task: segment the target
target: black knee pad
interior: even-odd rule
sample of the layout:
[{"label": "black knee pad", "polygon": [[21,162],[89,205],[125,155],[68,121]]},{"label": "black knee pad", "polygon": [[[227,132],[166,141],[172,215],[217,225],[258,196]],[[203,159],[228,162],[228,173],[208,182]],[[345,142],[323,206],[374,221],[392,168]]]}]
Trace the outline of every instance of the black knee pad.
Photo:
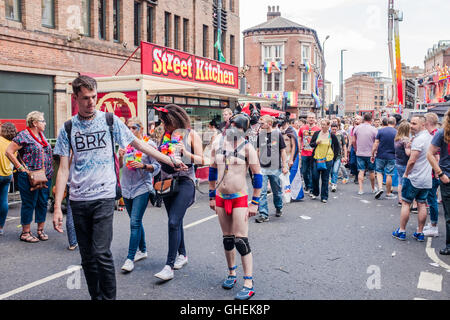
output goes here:
[{"label": "black knee pad", "polygon": [[226,251],[230,251],[234,249],[235,245],[235,236],[233,235],[225,235],[227,236],[223,236],[223,241],[224,247]]},{"label": "black knee pad", "polygon": [[236,237],[235,241],[235,245],[237,250],[240,254],[242,256],[244,256],[250,253],[251,251],[247,237]]}]

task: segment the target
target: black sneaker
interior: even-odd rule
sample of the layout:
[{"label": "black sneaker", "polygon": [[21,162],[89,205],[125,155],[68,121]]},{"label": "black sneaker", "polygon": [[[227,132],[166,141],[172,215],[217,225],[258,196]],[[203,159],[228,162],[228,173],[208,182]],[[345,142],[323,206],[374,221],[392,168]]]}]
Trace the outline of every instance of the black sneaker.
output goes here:
[{"label": "black sneaker", "polygon": [[269,218],[267,217],[265,217],[261,215],[259,217],[255,219],[255,222],[258,223],[268,222],[269,220]]},{"label": "black sneaker", "polygon": [[282,209],[276,209],[276,217],[281,217],[283,213],[282,214]]}]

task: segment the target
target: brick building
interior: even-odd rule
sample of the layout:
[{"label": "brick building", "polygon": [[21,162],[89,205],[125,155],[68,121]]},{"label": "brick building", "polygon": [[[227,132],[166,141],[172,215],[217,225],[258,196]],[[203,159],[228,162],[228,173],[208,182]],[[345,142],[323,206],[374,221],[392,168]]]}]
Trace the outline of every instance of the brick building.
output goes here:
[{"label": "brick building", "polygon": [[363,112],[371,111],[371,112],[375,111],[375,99],[374,99],[376,91],[375,88],[375,78],[366,73],[359,73],[351,75],[353,76],[345,80],[344,89],[345,114],[350,115]]},{"label": "brick building", "polygon": [[[304,115],[309,111],[313,110],[316,104],[312,94],[316,88],[316,77],[323,72],[324,59],[321,45],[315,30],[291,21],[282,17],[278,7],[268,7],[267,21],[258,25],[243,31],[244,43],[243,63],[248,69],[245,75],[247,82],[247,94],[260,95],[277,99],[281,107],[282,96],[290,97],[289,111],[299,116]],[[321,98],[322,90],[319,95]]]},{"label": "brick building", "polygon": [[[218,0],[50,0],[0,0],[0,119],[24,119],[27,113],[33,110],[44,111],[47,122],[47,137],[55,137],[57,130],[71,114],[71,109],[66,102],[66,83],[80,74],[115,75],[127,60],[139,46],[141,40],[176,49],[213,59],[218,56],[214,46],[217,34],[214,19]],[[239,66],[239,0],[222,0],[223,16],[222,50],[227,63]],[[118,75],[140,74],[140,56],[139,50],[120,71]]]}]

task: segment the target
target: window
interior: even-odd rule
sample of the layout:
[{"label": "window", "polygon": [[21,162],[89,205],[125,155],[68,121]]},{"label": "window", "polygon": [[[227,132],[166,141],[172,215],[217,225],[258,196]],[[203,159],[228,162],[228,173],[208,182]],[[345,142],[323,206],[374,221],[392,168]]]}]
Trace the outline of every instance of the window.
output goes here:
[{"label": "window", "polygon": [[183,19],[183,51],[188,52],[189,34],[189,20],[187,19]]},{"label": "window", "polygon": [[5,0],[5,14],[7,19],[11,20],[20,21],[21,19],[21,0]]},{"label": "window", "polygon": [[91,18],[90,14],[91,10],[90,11],[91,5],[91,1],[89,0],[82,0],[81,3],[81,7],[82,11],[81,15],[82,23],[82,28],[81,32],[86,36],[91,36],[90,25]]},{"label": "window", "polygon": [[229,0],[229,11],[234,12],[235,10],[234,4],[234,0]]},{"label": "window", "polygon": [[179,45],[179,41],[180,23],[180,17],[175,15],[174,18],[174,48],[178,50],[179,50],[180,46]]},{"label": "window", "polygon": [[134,44],[135,46],[139,46],[140,45],[141,37],[141,32],[140,28],[141,24],[141,3],[139,2],[134,2]]},{"label": "window", "polygon": [[203,57],[208,57],[209,37],[209,27],[205,25],[203,25]]},{"label": "window", "polygon": [[302,45],[302,63],[305,64],[306,62],[310,62],[310,46],[308,45]]},{"label": "window", "polygon": [[233,65],[236,63],[235,60],[235,39],[234,35],[230,35],[230,59],[229,63]]},{"label": "window", "polygon": [[154,21],[154,7],[150,5],[147,5],[147,41],[149,42],[153,42]]},{"label": "window", "polygon": [[281,80],[282,74],[279,72],[273,72],[269,74],[267,73],[264,74],[264,87],[265,91],[282,91],[281,86]]},{"label": "window", "polygon": [[99,39],[101,39],[105,40],[106,38],[106,5],[105,0],[98,0],[98,28],[99,28],[98,32]]},{"label": "window", "polygon": [[113,0],[113,39],[115,42],[119,42],[120,40],[120,0]]},{"label": "window", "polygon": [[41,1],[42,9],[41,14],[42,12],[41,20],[42,26],[53,28],[55,27],[54,16],[54,0],[43,0]]},{"label": "window", "polygon": [[171,26],[170,22],[171,14],[167,12],[165,12],[165,26],[164,33],[165,31],[164,40],[164,45],[167,47],[171,46],[170,45],[170,26]]},{"label": "window", "polygon": [[283,56],[282,52],[283,50],[283,46],[281,45],[266,45],[264,46],[263,47],[263,57],[264,61],[270,62],[273,61],[279,61],[283,62]]},{"label": "window", "polygon": [[310,92],[310,73],[304,72],[302,74],[302,91],[308,93]]}]

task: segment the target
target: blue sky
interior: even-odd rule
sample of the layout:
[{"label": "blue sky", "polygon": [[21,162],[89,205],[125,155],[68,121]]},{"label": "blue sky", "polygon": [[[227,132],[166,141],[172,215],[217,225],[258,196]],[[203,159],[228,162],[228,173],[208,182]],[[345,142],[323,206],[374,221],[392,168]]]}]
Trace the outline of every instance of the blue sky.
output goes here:
[{"label": "blue sky", "polygon": [[[388,37],[387,26],[387,16],[388,0],[261,0],[240,0],[240,27],[241,31],[266,21],[267,6],[279,6],[283,17],[316,30],[321,44],[326,36],[331,35],[325,44],[325,56],[327,65],[326,78],[334,83],[333,94],[337,95],[339,91],[340,49],[348,49],[344,54],[344,79],[350,77],[353,73],[363,71],[382,71],[384,76],[389,77],[389,59],[387,41]],[[418,66],[423,68],[424,60],[427,50],[440,40],[450,40],[450,21],[448,17],[450,10],[450,0],[394,0],[395,8],[403,11],[404,20],[400,24],[400,37],[402,62],[410,66]],[[241,63],[243,62],[241,47]]]}]

